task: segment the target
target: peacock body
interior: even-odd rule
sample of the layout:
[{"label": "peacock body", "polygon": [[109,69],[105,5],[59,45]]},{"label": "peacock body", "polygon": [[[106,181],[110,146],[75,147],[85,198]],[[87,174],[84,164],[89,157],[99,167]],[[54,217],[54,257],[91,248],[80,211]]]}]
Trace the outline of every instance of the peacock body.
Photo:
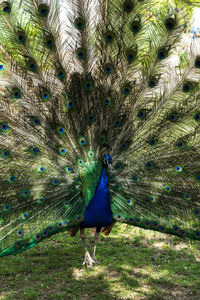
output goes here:
[{"label": "peacock body", "polygon": [[200,56],[199,39],[188,39],[194,7],[198,5],[198,1],[154,0],[65,0],[61,1],[15,0],[0,2],[0,177],[0,256],[19,253],[32,247],[55,234],[66,231],[77,232],[80,228],[82,239],[84,228],[96,227],[96,233],[109,231],[113,225],[117,221],[144,228],[193,239],[200,239]]}]

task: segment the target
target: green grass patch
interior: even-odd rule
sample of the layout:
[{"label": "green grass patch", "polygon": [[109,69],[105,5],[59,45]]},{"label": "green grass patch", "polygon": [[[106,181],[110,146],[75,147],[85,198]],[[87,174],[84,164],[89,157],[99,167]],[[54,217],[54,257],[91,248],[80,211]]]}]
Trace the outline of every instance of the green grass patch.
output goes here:
[{"label": "green grass patch", "polygon": [[[199,241],[190,241],[143,229],[127,226],[123,224],[119,224],[114,227],[110,236],[106,237],[101,235],[97,248],[97,258],[99,263],[92,269],[87,269],[82,266],[84,251],[80,241],[79,235],[73,238],[66,233],[57,235],[43,242],[31,249],[16,256],[11,256],[0,258],[0,300],[27,299],[54,299],[102,300],[117,299],[135,300],[142,299],[150,300],[169,299],[183,299],[199,300],[200,290],[200,245]],[[88,243],[92,245],[94,239],[88,234]]]}]

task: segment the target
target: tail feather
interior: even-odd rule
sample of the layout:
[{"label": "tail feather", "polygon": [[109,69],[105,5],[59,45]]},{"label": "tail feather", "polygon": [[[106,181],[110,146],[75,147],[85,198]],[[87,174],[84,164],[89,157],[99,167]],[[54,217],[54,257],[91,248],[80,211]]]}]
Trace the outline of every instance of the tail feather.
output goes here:
[{"label": "tail feather", "polygon": [[199,126],[200,104],[199,95],[200,57],[199,39],[188,39],[188,32],[195,3],[191,1],[103,0],[40,1],[34,0],[20,1],[1,1],[0,6],[0,139],[0,206],[0,238],[2,251],[0,256],[23,251],[55,233],[68,229],[73,236],[84,217],[85,211],[90,201],[94,196],[104,162],[104,155],[108,154],[112,157],[113,165],[108,170],[110,201],[114,219],[113,224],[102,231],[106,235],[110,233],[115,221],[119,221],[142,227],[196,239],[200,238],[199,228],[200,200],[199,188],[200,176]]}]

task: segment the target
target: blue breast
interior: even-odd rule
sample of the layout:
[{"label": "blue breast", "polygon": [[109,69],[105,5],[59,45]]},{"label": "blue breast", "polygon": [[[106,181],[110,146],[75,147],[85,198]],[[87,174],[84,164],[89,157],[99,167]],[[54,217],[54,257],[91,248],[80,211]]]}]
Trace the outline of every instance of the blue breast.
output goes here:
[{"label": "blue breast", "polygon": [[109,226],[112,222],[112,213],[110,205],[109,196],[108,178],[107,175],[106,168],[103,168],[98,185],[96,190],[95,195],[91,200],[89,204],[86,209],[84,216],[84,220],[80,225],[81,228],[100,227]]}]

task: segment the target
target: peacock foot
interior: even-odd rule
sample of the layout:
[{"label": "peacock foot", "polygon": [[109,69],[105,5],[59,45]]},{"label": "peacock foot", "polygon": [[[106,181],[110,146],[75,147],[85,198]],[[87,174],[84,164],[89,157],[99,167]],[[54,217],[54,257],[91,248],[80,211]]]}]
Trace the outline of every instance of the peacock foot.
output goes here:
[{"label": "peacock foot", "polygon": [[93,268],[93,264],[97,263],[96,262],[90,255],[89,252],[86,252],[85,254],[85,258],[83,264],[84,265],[89,268]]},{"label": "peacock foot", "polygon": [[92,258],[97,265],[99,263],[97,259],[96,260],[96,256],[93,255]]}]

